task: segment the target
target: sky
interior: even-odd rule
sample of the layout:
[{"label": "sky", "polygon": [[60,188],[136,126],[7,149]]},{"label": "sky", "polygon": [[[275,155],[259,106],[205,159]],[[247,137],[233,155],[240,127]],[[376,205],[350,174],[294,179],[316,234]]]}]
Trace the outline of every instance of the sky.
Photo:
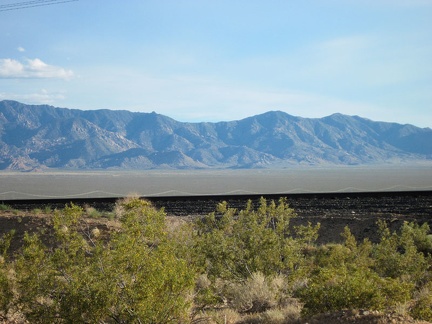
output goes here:
[{"label": "sky", "polygon": [[0,0],[0,100],[15,100],[29,104],[42,104],[86,110],[103,109],[156,112],[184,122],[212,122],[236,120],[278,109],[294,116],[319,118],[336,113],[359,116],[377,121],[386,121],[432,128],[432,0],[165,0],[26,0]]}]

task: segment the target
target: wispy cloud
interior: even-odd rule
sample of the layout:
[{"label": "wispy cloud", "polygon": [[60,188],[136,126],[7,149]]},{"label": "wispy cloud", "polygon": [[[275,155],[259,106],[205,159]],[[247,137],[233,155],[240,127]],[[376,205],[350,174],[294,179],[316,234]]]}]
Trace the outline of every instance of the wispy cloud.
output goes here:
[{"label": "wispy cloud", "polygon": [[53,92],[46,89],[41,89],[37,92],[22,94],[14,93],[0,92],[0,100],[15,100],[23,102],[30,104],[58,104],[58,102],[65,99],[64,93],[60,92]]},{"label": "wispy cloud", "polygon": [[72,70],[68,70],[58,66],[50,65],[37,58],[33,59],[25,59],[23,63],[17,60],[7,58],[5,59],[0,59],[0,78],[44,78],[65,79],[69,79],[74,76]]},{"label": "wispy cloud", "polygon": [[25,48],[24,48],[20,46],[21,47],[19,47],[16,49],[20,52],[25,52]]}]

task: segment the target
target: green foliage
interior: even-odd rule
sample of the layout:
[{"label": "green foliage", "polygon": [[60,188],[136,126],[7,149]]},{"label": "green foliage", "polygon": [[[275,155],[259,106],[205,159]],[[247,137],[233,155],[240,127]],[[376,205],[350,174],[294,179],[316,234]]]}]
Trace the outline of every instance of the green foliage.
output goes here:
[{"label": "green foliage", "polygon": [[303,313],[312,314],[322,313],[346,309],[359,309],[382,310],[399,304],[404,302],[410,298],[410,292],[413,288],[411,284],[401,282],[395,279],[379,277],[375,272],[362,269],[349,269],[345,265],[338,268],[321,268],[311,277],[307,287],[298,292],[301,299],[304,303]]},{"label": "green foliage", "polygon": [[[106,267],[105,271],[109,273],[117,273],[113,279],[117,286],[111,292],[119,296],[113,306],[113,317],[124,319],[128,322],[139,322],[160,323],[177,322],[185,313],[189,306],[188,294],[194,282],[194,269],[187,264],[184,259],[176,258],[176,245],[167,239],[167,233],[164,220],[164,213],[155,209],[148,202],[135,199],[123,203],[120,207],[123,211],[120,216],[124,231],[117,234],[112,239],[110,252],[102,255]],[[121,273],[117,270],[122,264],[128,267],[121,267]]]},{"label": "green foliage", "polygon": [[13,289],[12,284],[10,279],[9,270],[10,266],[7,262],[8,254],[8,250],[11,244],[12,239],[15,233],[15,230],[11,230],[11,231],[5,234],[0,237],[0,318],[2,314],[7,314],[10,306],[13,300]]},{"label": "green foliage", "polygon": [[9,248],[11,244],[11,242],[16,231],[14,230],[12,230],[0,237],[0,255],[3,259],[3,260],[7,257]]},{"label": "green foliage", "polygon": [[0,203],[0,211],[6,211],[13,210],[11,209],[13,208],[8,205],[3,203]]},{"label": "green foliage", "polygon": [[289,207],[285,199],[281,199],[277,204],[272,200],[269,204],[263,197],[256,211],[249,200],[245,209],[238,212],[234,209],[228,208],[226,203],[219,204],[217,210],[219,217],[214,213],[198,221],[195,228],[197,233],[196,244],[196,250],[204,272],[208,273],[209,278],[237,279],[239,280],[248,278],[253,272],[260,272],[266,275],[277,273],[289,274],[301,265],[303,261],[300,242],[295,241],[290,235],[289,223],[291,218],[296,216],[294,210]]},{"label": "green foliage", "polygon": [[[13,295],[11,284],[9,279],[7,275],[7,271],[2,263],[0,266],[0,318],[2,314],[7,314],[9,309],[9,307],[12,301]],[[3,263],[1,260],[0,262]]]},{"label": "green foliage", "polygon": [[194,269],[177,256],[176,246],[167,239],[164,213],[153,208],[148,202],[137,199],[130,199],[119,203],[121,230],[115,233],[109,242],[103,242],[98,237],[81,231],[80,222],[83,212],[81,208],[74,205],[66,206],[63,211],[55,213],[53,220],[57,241],[56,246],[52,252],[42,244],[37,236],[26,235],[23,253],[16,261],[17,283],[19,294],[18,305],[27,318],[35,323],[74,322],[103,322],[110,320],[119,323],[133,322],[146,323],[160,323],[179,322],[186,316],[190,301],[188,297],[193,284]]},{"label": "green foliage", "polygon": [[37,208],[34,209],[30,212],[34,215],[38,215],[42,214],[43,211],[41,210],[43,209]]},{"label": "green foliage", "polygon": [[410,309],[410,314],[416,319],[428,321],[432,321],[432,281],[429,281],[418,291],[415,297],[415,301],[411,310]]},{"label": "green foliage", "polygon": [[320,223],[317,223],[314,227],[309,220],[307,225],[302,225],[296,226],[294,227],[296,232],[297,238],[297,240],[301,242],[306,245],[310,245],[314,243],[318,238],[318,234],[320,227]]},{"label": "green foliage", "polygon": [[43,212],[46,214],[50,214],[52,211],[52,209],[50,205],[46,205],[45,207],[44,205]]},{"label": "green foliage", "polygon": [[37,235],[30,235],[26,233],[24,237],[24,247],[22,253],[16,261],[15,267],[18,298],[17,303],[21,311],[25,315],[28,320],[38,323],[48,322],[54,322],[55,316],[55,311],[51,306],[56,293],[59,293],[55,284],[56,274],[51,261],[41,241]]},{"label": "green foliage", "polygon": [[381,254],[385,254],[387,246],[373,246],[367,239],[359,245],[350,231],[346,226],[343,236],[345,240],[345,244],[328,244],[317,250],[314,269],[311,273],[307,286],[299,289],[296,293],[304,303],[303,312],[309,315],[351,308],[377,310],[382,310],[394,307],[405,302],[411,298],[411,294],[415,286],[415,283],[403,281],[399,278],[382,276],[376,271],[376,261],[373,257],[373,251],[379,249]]},{"label": "green foliage", "polygon": [[420,232],[420,228],[405,222],[401,229],[401,233],[399,236],[396,232],[391,233],[387,226],[384,222],[377,222],[381,233],[381,238],[380,243],[374,246],[373,252],[373,256],[375,264],[374,269],[379,275],[383,277],[400,278],[417,283],[424,275],[428,267],[428,262],[424,254],[417,250],[415,234]]},{"label": "green foliage", "polygon": [[422,225],[413,222],[409,223],[405,221],[402,228],[402,234],[412,240],[414,244],[417,249],[417,251],[422,253],[426,256],[432,256],[432,235],[430,235],[431,231],[427,222]]},{"label": "green foliage", "polygon": [[209,305],[215,305],[219,304],[223,302],[223,298],[221,296],[221,292],[216,289],[220,287],[214,283],[213,283],[208,279],[207,274],[201,274],[196,280],[195,286],[194,305],[197,312],[205,308]]},{"label": "green foliage", "polygon": [[344,265],[350,269],[367,269],[374,263],[370,256],[372,249],[372,244],[367,240],[359,244],[348,228],[346,226],[342,235],[345,239],[344,244],[328,244],[318,248],[314,258],[315,266],[322,268],[337,268]]},{"label": "green foliage", "polygon": [[259,273],[254,273],[247,279],[239,283],[232,283],[228,286],[226,295],[228,298],[228,302],[232,308],[242,313],[260,313],[279,305],[284,293],[284,278],[281,276],[271,277],[267,277],[258,272]]},{"label": "green foliage", "polygon": [[12,301],[13,295],[12,287],[8,273],[8,265],[6,262],[7,252],[10,245],[11,240],[14,234],[14,230],[0,237],[0,253],[1,251],[0,260],[0,314],[7,314],[10,305]]},{"label": "green foliage", "polygon": [[100,218],[102,215],[102,213],[93,207],[88,206],[85,208],[85,212],[87,216],[87,217],[92,218]]},{"label": "green foliage", "polygon": [[[415,319],[432,320],[431,247],[429,226],[405,223],[398,232],[391,232],[385,222],[378,222],[381,238],[376,245],[367,240],[358,242],[347,226],[342,233],[344,243],[315,246],[320,224],[290,227],[290,221],[296,215],[283,198],[277,202],[261,199],[257,207],[248,202],[243,210],[230,209],[226,203],[219,204],[215,212],[193,223],[185,223],[172,219],[167,220],[163,209],[157,210],[147,201],[135,197],[117,202],[115,210],[116,229],[101,235],[99,229],[92,229],[83,218],[93,211],[71,204],[50,214],[54,235],[42,238],[35,234],[24,234],[22,251],[12,257],[7,253],[14,233],[5,234],[0,240],[0,317],[4,318],[10,314],[19,314],[30,323],[182,323],[206,314],[217,321],[229,317],[236,321],[284,322],[290,318],[297,319],[302,305],[302,314],[311,315],[345,309],[395,310],[405,307]],[[217,308],[222,305],[229,306],[222,312]]]}]

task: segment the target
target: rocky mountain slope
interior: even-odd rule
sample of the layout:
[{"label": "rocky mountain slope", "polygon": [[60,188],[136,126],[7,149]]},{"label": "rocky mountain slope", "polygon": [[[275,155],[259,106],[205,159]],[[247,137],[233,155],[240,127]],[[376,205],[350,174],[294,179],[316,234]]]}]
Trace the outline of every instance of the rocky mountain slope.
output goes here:
[{"label": "rocky mountain slope", "polygon": [[212,123],[184,123],[156,113],[140,113],[125,111],[99,110],[87,111],[60,108],[44,105],[28,105],[13,101],[0,101],[0,169],[27,170],[42,168],[66,168],[77,169],[110,168],[139,169],[162,168],[237,168],[282,167],[299,164],[358,164],[421,161],[432,161],[432,129],[384,122],[376,122],[356,116],[337,114],[317,119],[295,117],[280,111],[273,111],[236,121]]}]

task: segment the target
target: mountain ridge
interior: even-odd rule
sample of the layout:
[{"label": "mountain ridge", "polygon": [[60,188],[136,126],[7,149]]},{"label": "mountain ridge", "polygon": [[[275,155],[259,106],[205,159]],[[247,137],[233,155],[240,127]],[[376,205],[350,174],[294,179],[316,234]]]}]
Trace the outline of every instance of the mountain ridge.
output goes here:
[{"label": "mountain ridge", "polygon": [[29,105],[4,99],[0,104],[0,170],[31,170],[49,168],[84,169],[142,169],[165,168],[179,169],[214,168],[250,168],[285,167],[298,164],[313,165],[325,164],[346,165],[424,161],[432,162],[432,129],[417,127],[413,125],[378,121],[337,113],[321,118],[303,118],[280,111],[272,111],[238,120],[215,122],[180,122],[161,114],[102,109],[98,110],[83,110],[53,107],[48,105]]}]

